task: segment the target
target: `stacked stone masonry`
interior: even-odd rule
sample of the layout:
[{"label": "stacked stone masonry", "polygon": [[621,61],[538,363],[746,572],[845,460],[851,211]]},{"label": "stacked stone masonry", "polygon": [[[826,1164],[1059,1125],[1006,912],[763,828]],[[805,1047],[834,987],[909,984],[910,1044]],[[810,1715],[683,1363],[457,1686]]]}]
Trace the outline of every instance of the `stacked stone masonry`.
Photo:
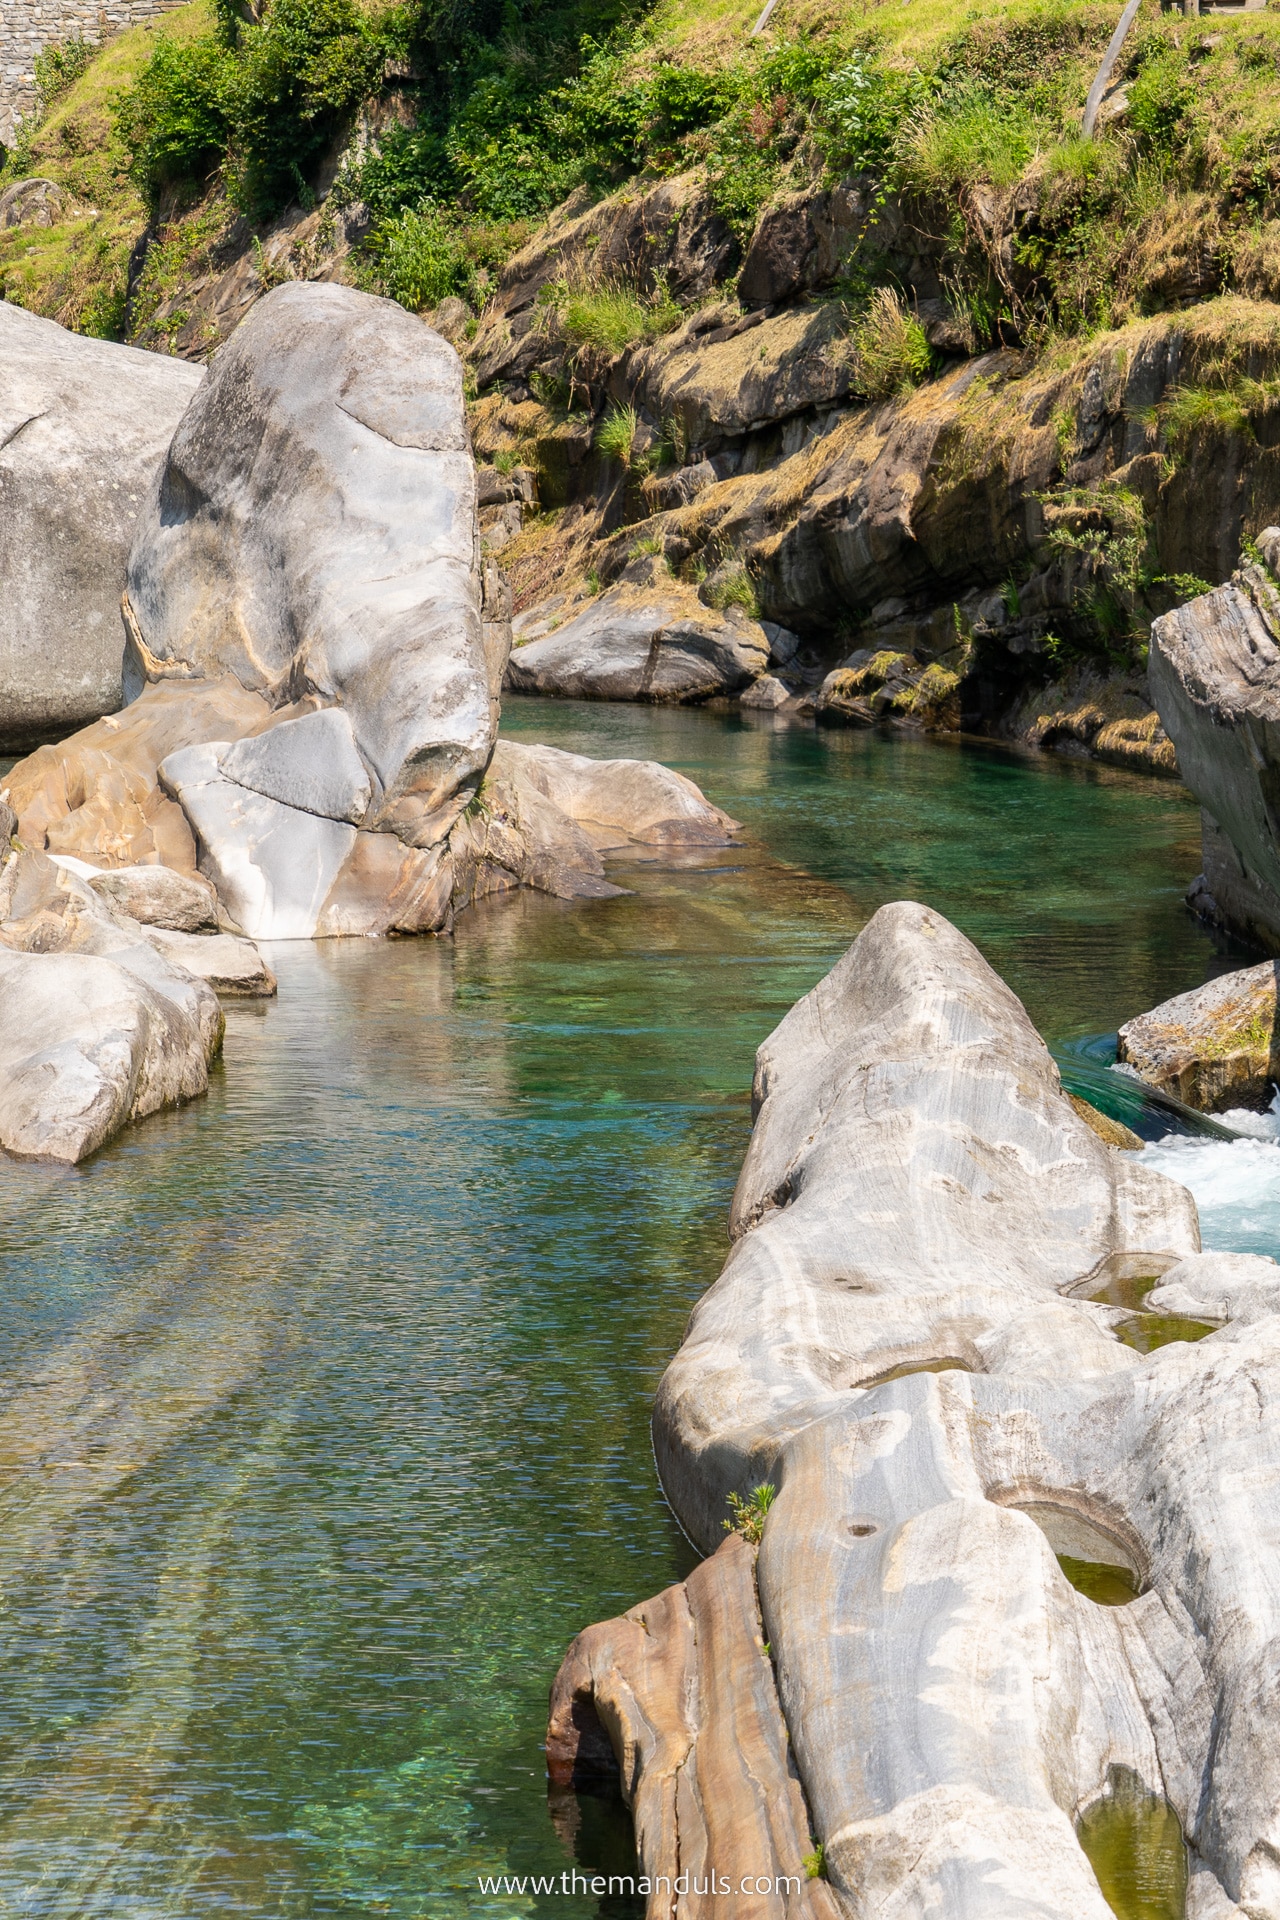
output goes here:
[{"label": "stacked stone masonry", "polygon": [[12,145],[21,117],[32,112],[35,105],[34,62],[41,49],[81,38],[98,44],[117,32],[157,16],[182,0],[114,0],[104,7],[89,0],[0,0],[0,143]]}]

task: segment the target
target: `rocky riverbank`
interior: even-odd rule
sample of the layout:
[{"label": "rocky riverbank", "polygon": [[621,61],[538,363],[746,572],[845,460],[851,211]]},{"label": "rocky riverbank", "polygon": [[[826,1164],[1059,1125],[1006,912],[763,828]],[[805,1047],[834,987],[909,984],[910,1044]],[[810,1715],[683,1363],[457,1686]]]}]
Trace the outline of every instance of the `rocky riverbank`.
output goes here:
[{"label": "rocky riverbank", "polygon": [[[41,690],[44,725],[54,723],[90,666],[98,673],[97,705],[124,707],[17,763],[4,786],[0,918],[5,1056],[0,1065],[0,1145],[15,1153],[78,1162],[127,1121],[204,1091],[223,1028],[216,993],[272,993],[275,983],[252,940],[444,932],[475,899],[520,886],[583,901],[618,893],[604,872],[608,852],[727,844],[736,827],[685,778],[651,762],[601,761],[498,738],[500,691],[511,640],[503,582],[481,551],[459,359],[448,343],[398,306],[345,287],[289,285],[259,303],[204,380],[188,368],[160,396],[186,402],[173,420],[148,403],[151,361],[134,350],[78,341],[50,323],[0,307],[0,338],[18,342],[6,368],[14,406],[41,427],[9,462],[7,489],[37,519],[63,460],[125,477],[79,497],[79,520],[32,547],[10,581],[14,686]],[[110,419],[85,403],[118,364]],[[51,657],[43,631],[50,603],[63,611]],[[148,412],[150,440],[136,448],[131,409]],[[107,607],[116,629],[116,666],[101,633]],[[123,466],[112,468],[111,423],[124,435]]]},{"label": "rocky riverbank", "polygon": [[[1280,1380],[1280,1272],[1270,1260],[1202,1253],[1191,1196],[1096,1137],[1061,1094],[1056,1070],[1019,1004],[965,939],[927,907],[883,907],[832,973],[788,1015],[757,1056],[754,1135],[732,1205],[732,1253],[662,1381],[654,1414],[655,1451],[667,1498],[709,1561],[686,1584],[575,1641],[554,1692],[548,1752],[553,1779],[585,1781],[614,1771],[636,1813],[642,1870],[651,1876],[812,1873],[800,1909],[863,1917],[944,1907],[948,1914],[1108,1915],[1075,1825],[1125,1775],[1174,1807],[1190,1849],[1189,1913],[1219,1916],[1274,1910],[1275,1746],[1261,1726],[1257,1674],[1269,1670],[1274,1640],[1266,1416]],[[1133,1322],[1194,1308],[1199,1322],[1167,1346],[1132,1335]],[[759,1558],[737,1537],[715,1551],[735,1501],[755,1508]],[[1113,1570],[1111,1605],[1086,1597],[1087,1567]],[[751,1903],[751,1912],[789,1912],[785,1887]],[[1242,1481],[1231,1465],[1241,1446],[1260,1469]],[[771,1507],[753,1501],[762,1482],[778,1489]],[[660,1888],[649,1912],[672,1910]]]}]

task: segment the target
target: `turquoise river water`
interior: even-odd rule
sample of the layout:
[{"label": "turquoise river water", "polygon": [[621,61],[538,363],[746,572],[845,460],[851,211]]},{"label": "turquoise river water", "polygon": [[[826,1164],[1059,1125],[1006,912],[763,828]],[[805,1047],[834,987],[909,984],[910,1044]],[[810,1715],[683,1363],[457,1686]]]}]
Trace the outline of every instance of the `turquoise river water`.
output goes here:
[{"label": "turquoise river water", "polygon": [[[277,945],[278,1003],[230,1009],[224,1062],[208,1100],[131,1130],[80,1171],[0,1166],[6,1311],[0,1336],[0,1913],[28,1916],[506,1916],[624,1914],[592,1900],[485,1895],[478,1876],[605,1866],[626,1856],[626,1824],[599,1802],[548,1809],[540,1747],[549,1681],[574,1631],[653,1594],[692,1563],[656,1487],[646,1427],[655,1382],[724,1254],[726,1208],[747,1138],[753,1050],[884,900],[913,895],[955,919],[1017,990],[1051,1043],[1071,1049],[1225,964],[1180,904],[1197,862],[1198,816],[1180,788],[1082,764],[1026,760],[983,746],[780,728],[766,718],[519,701],[505,718],[509,732],[587,751],[657,756],[687,771],[748,827],[750,845],[679,864],[618,867],[631,896],[580,907],[521,895],[465,916],[452,940]],[[1263,1141],[1153,1146],[1194,1174],[1210,1244],[1280,1248],[1280,1150]]]}]

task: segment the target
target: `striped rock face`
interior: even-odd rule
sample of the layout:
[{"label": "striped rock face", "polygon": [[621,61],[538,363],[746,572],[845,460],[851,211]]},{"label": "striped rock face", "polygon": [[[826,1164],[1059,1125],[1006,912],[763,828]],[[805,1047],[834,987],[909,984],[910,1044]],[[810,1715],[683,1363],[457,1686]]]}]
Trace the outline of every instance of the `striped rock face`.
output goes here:
[{"label": "striped rock face", "polygon": [[[822,1843],[826,1880],[783,1892],[676,1895],[681,1916],[839,1911],[858,1920],[1106,1920],[1111,1911],[1077,1835],[1077,1820],[1121,1778],[1170,1804],[1187,1838],[1193,1914],[1280,1915],[1280,1736],[1269,1707],[1280,1654],[1280,1269],[1267,1260],[1202,1254],[1191,1196],[1097,1137],[1063,1097],[1053,1062],[1016,999],[957,930],[922,905],[883,907],[831,974],[790,1013],[758,1053],[755,1128],[732,1208],[733,1250],[661,1383],[653,1421],[663,1486],[686,1532],[707,1553],[723,1540],[730,1499],[775,1486],[750,1581],[736,1537],[671,1595],[578,1638],[557,1683],[549,1748],[553,1777],[566,1782],[616,1761],[637,1813],[642,1867],[676,1878],[710,1859],[701,1806],[751,1701],[757,1703],[745,1773],[765,1791],[741,1789],[711,1864],[730,1881],[802,1873],[805,1849]],[[737,1622],[663,1656],[682,1614],[708,1605],[714,1587]],[[1147,1353],[1135,1333],[1169,1312],[1185,1315],[1182,1339]],[[789,1780],[802,1789],[809,1830],[788,1803]]]}]

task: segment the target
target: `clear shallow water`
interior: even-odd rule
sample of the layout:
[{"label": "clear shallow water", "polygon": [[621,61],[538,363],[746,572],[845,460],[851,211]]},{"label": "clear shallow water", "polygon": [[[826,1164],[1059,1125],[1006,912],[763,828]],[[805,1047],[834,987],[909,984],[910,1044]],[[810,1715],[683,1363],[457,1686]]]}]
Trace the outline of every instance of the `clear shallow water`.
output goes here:
[{"label": "clear shallow water", "polygon": [[886,898],[924,897],[974,937],[1057,1045],[1106,1030],[1221,964],[1180,905],[1197,853],[1197,814],[1176,788],[1105,770],[858,733],[815,737],[717,715],[513,702],[508,730],[586,751],[660,756],[694,775],[761,843],[670,868],[629,867],[633,897],[576,908],[523,896],[465,917],[454,941],[277,946],[278,1005],[231,1010],[225,1060],[208,1101],[136,1128],[78,1173],[0,1165],[6,1307],[0,1330],[0,1914],[82,1916],[591,1914],[594,1901],[480,1895],[476,1875],[600,1866],[626,1839],[598,1806],[548,1816],[540,1748],[548,1683],[572,1633],[679,1578],[691,1559],[655,1488],[646,1427],[652,1392],[692,1304],[720,1269],[727,1203],[747,1137],[753,1049]]}]

